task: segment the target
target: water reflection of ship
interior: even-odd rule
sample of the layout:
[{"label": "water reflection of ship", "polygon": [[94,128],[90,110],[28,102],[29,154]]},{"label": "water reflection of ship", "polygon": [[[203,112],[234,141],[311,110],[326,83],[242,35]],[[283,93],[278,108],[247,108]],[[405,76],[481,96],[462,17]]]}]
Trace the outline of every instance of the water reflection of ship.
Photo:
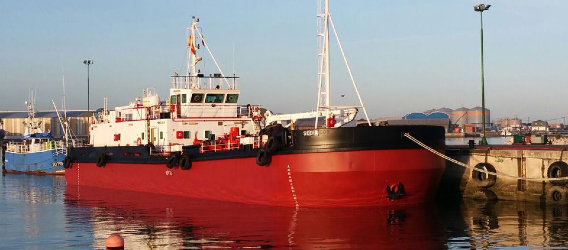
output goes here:
[{"label": "water reflection of ship", "polygon": [[[461,211],[461,215],[456,216],[451,220],[447,217],[442,220],[448,223],[448,232],[452,232],[451,228],[464,228],[467,234],[457,234],[449,233],[448,247],[459,246],[474,249],[496,248],[516,246],[525,246],[537,248],[565,248],[565,240],[568,236],[568,207],[555,205],[543,205],[539,203],[490,200],[466,200],[461,204],[461,208],[454,211]],[[459,217],[466,220],[460,222]],[[450,223],[458,223],[453,225]]]},{"label": "water reflection of ship", "polygon": [[26,204],[49,204],[59,202],[62,200],[62,192],[65,187],[65,180],[63,176],[45,176],[23,175],[10,175],[8,176],[4,176],[2,182],[2,188],[5,194],[12,199],[25,201]]},{"label": "water reflection of ship", "polygon": [[66,186],[67,221],[73,223],[91,222],[97,242],[92,246],[101,248],[105,238],[112,232],[121,231],[126,239],[126,245],[131,249],[147,249],[171,247],[176,249],[191,247],[203,248],[208,247],[252,247],[257,248],[288,247],[305,249],[322,248],[414,249],[418,247],[425,249],[443,249],[446,241],[445,231],[432,206],[427,205],[409,206],[401,208],[390,207],[342,208],[299,208],[262,206],[187,198],[126,191],[74,186]]},{"label": "water reflection of ship", "polygon": [[[3,174],[0,181],[0,208],[1,214],[0,239],[1,237],[0,249],[60,249],[60,245],[54,238],[65,234],[65,213],[58,207],[62,206],[65,186],[65,180],[63,176],[16,175]],[[57,236],[53,232],[58,232]]]}]

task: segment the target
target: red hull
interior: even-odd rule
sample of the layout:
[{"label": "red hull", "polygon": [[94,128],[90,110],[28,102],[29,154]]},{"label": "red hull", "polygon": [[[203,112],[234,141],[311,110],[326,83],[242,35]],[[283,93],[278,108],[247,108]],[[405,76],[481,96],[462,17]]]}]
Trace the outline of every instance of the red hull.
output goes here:
[{"label": "red hull", "polygon": [[[244,158],[209,160],[193,162],[193,167],[189,170],[183,170],[178,167],[171,169],[162,164],[107,163],[105,167],[97,167],[95,163],[75,163],[66,170],[65,176],[68,185],[74,185],[100,187],[205,199],[278,206],[323,207],[402,205],[424,202],[432,198],[436,191],[445,166],[444,160],[423,149],[404,149],[386,150],[376,150],[274,155],[269,166],[261,167],[256,164],[254,157]],[[407,194],[396,200],[387,199],[386,185],[403,184]]]}]

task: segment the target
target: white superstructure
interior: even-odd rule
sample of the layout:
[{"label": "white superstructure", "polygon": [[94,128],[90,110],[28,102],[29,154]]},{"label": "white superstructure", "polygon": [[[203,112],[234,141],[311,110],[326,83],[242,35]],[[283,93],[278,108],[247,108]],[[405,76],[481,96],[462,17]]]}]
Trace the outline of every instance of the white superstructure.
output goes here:
[{"label": "white superstructure", "polygon": [[[201,74],[197,66],[203,58],[196,56],[196,49],[201,48],[197,40],[210,52],[197,26],[199,19],[193,18],[188,39],[188,69],[186,75],[181,76],[174,70],[172,87],[168,99],[162,101],[153,89],[145,89],[141,95],[128,105],[109,110],[105,107],[95,115],[94,121],[90,128],[90,144],[97,147],[106,146],[121,146],[152,145],[159,151],[180,151],[182,145],[199,144],[203,141],[211,141],[220,140],[232,141],[236,138],[256,137],[261,124],[260,107],[256,105],[239,106],[237,102],[240,94],[236,82],[237,77],[227,77],[219,73],[207,76]],[[243,142],[252,141],[244,139]]]}]

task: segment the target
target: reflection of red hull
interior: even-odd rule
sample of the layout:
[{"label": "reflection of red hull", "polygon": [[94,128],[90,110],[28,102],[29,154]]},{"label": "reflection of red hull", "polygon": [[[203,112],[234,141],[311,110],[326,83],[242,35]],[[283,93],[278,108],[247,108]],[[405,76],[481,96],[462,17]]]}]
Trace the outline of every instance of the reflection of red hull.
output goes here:
[{"label": "reflection of red hull", "polygon": [[[416,206],[390,207],[334,208],[308,208],[272,207],[241,204],[126,191],[74,186],[67,185],[66,190],[66,202],[69,206],[66,220],[78,223],[89,221],[92,225],[95,234],[104,237],[117,228],[121,230],[128,248],[152,246],[156,249],[167,248],[178,249],[190,247],[197,248],[246,248],[340,249],[357,248],[372,249],[440,249],[445,248],[446,239],[445,230],[434,208],[428,204],[420,204]],[[92,208],[87,210],[81,208]]]},{"label": "reflection of red hull", "polygon": [[[95,163],[75,163],[65,171],[68,185],[92,186],[188,197],[256,204],[283,206],[318,207],[395,205],[419,203],[432,198],[438,186],[444,167],[444,160],[423,149],[383,149],[379,150],[342,151],[319,153],[299,153],[274,155],[269,166],[263,167],[256,165],[254,157],[195,161],[190,171],[177,168],[169,169],[163,164],[109,163],[104,167],[97,167]],[[392,201],[387,199],[386,187],[401,182],[404,186],[407,195]]]}]

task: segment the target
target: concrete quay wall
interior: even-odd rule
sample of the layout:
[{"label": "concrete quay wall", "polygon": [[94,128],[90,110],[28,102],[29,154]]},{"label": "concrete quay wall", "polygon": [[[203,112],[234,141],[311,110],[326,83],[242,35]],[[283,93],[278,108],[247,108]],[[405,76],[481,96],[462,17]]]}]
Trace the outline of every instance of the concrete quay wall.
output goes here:
[{"label": "concrete quay wall", "polygon": [[[446,168],[440,187],[439,193],[444,199],[457,196],[471,198],[508,200],[538,202],[557,204],[568,204],[568,181],[556,181],[546,180],[550,177],[561,177],[568,176],[568,148],[564,146],[514,146],[492,147],[478,147],[471,149],[464,147],[447,147],[446,155],[460,162],[465,163],[468,167],[463,166],[447,161]],[[476,167],[496,172],[497,176],[491,176],[472,169]]]}]

